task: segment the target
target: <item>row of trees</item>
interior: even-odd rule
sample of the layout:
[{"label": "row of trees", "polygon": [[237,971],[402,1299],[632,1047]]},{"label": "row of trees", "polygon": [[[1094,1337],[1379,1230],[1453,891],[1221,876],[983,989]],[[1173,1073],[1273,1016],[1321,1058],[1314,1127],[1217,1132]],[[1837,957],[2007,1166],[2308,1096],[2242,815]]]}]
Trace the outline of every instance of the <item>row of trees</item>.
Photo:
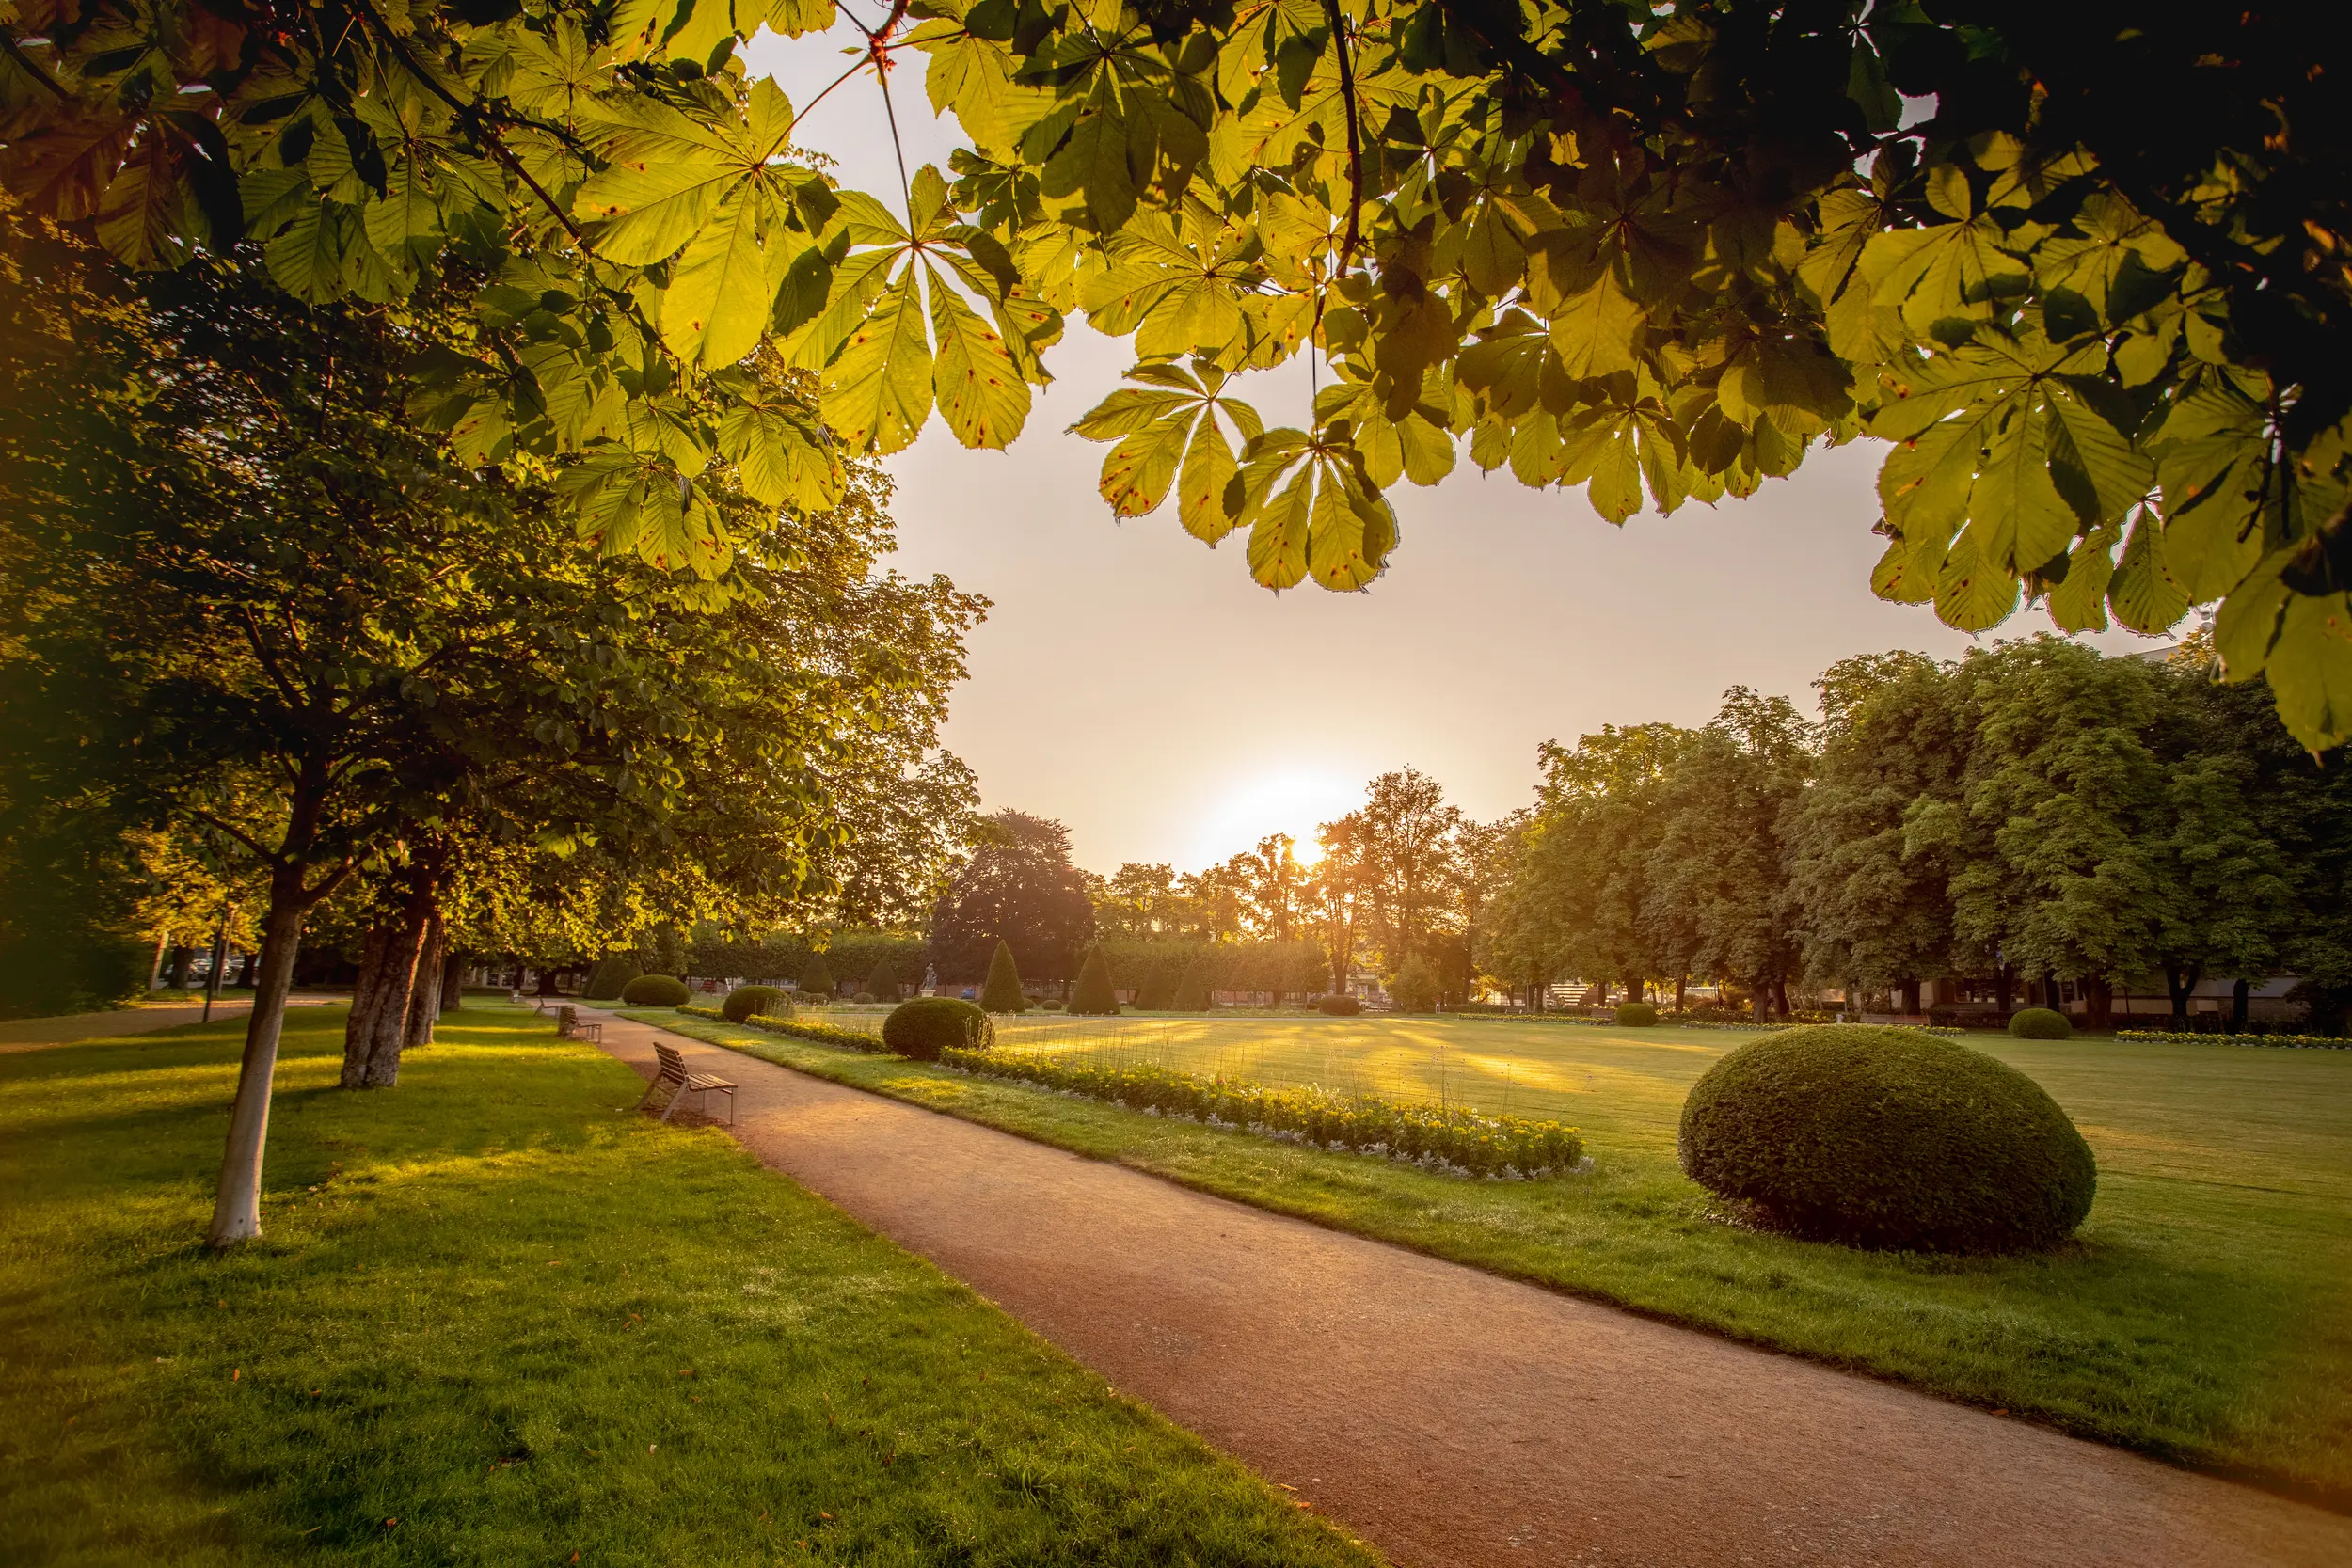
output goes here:
[{"label": "row of trees", "polygon": [[[475,330],[472,288],[417,291],[401,303],[300,306],[278,290],[261,255],[244,249],[129,282],[66,232],[10,216],[0,277],[0,546],[16,591],[0,610],[0,873],[43,895],[6,907],[0,972],[30,968],[59,940],[123,952],[169,856],[199,868],[176,901],[235,909],[262,959],[213,1236],[220,1243],[257,1233],[260,1158],[284,1002],[304,941],[313,933],[358,963],[343,1081],[350,1087],[389,1085],[463,955],[514,954],[579,963],[656,924],[713,920],[754,930],[817,918],[903,921],[931,897],[970,808],[970,776],[933,745],[977,600],[877,569],[891,542],[880,472],[847,461],[823,509],[762,502],[757,476],[730,467],[710,476],[734,545],[701,572],[580,537],[556,494],[577,470],[516,466],[483,473],[410,417],[408,366]],[[807,394],[781,367],[752,367],[780,411]],[[52,929],[35,922],[87,892],[85,918]],[[689,436],[699,411],[681,399],[669,411]]]},{"label": "row of trees", "polygon": [[1981,978],[2004,1009],[2029,985],[2075,981],[2103,1027],[2117,986],[2161,974],[2179,1018],[2205,974],[2234,976],[2241,1020],[2250,978],[2297,974],[2317,1016],[2339,1022],[2352,983],[2352,784],[2305,753],[2256,693],[2212,680],[2209,646],[2194,639],[2165,663],[2116,657],[2048,637],[1977,650],[1954,663],[1899,652],[1842,660],[1818,681],[1822,721],[1809,722],[1786,700],[1734,688],[1714,721],[1697,731],[1663,724],[1605,729],[1570,746],[1547,745],[1538,805],[1512,846],[1479,963],[1503,983],[1527,987],[1566,977],[1645,985],[1700,977],[1729,983],[1785,1013],[1789,985],[1804,980],[1894,992],[1915,1013],[1922,981],[1942,976]]}]

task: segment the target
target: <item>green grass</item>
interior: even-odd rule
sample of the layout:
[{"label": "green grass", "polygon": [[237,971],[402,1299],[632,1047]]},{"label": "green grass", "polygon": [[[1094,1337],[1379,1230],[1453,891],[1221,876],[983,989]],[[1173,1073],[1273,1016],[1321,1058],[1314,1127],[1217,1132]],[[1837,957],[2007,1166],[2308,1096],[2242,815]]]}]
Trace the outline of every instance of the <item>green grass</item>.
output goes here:
[{"label": "green grass", "polygon": [[638,1080],[596,1050],[559,1041],[529,1012],[470,1005],[386,1094],[337,1092],[341,1011],[302,1009],[291,1017],[271,1132],[264,1239],[222,1257],[199,1244],[237,1060],[237,1024],[0,1056],[0,1560],[16,1563],[1372,1563],[1375,1559],[1148,1410],[1127,1401],[964,1289],[756,1164],[719,1131],[663,1127],[630,1113]]},{"label": "green grass", "polygon": [[[1559,1118],[1581,1127],[1597,1168],[1589,1176],[1528,1183],[1469,1183],[1360,1156],[1323,1153],[926,1067],[681,1019],[680,1031],[1244,1201],[1918,1386],[2178,1461],[2280,1482],[2345,1504],[2352,1490],[2352,1053],[1972,1038],[2037,1078],[2076,1119],[2101,1162],[2100,1197],[2076,1241],[2052,1253],[2001,1259],[1864,1253],[1756,1233],[1722,1222],[1674,1157],[1680,1102],[1691,1082],[1747,1035],[1721,1031],[1626,1030],[1474,1021],[1208,1021],[1133,1037],[1066,1035],[1060,1048],[1264,1078],[1434,1098]],[[1049,1032],[1021,1030],[1014,1049],[1054,1049]]]}]

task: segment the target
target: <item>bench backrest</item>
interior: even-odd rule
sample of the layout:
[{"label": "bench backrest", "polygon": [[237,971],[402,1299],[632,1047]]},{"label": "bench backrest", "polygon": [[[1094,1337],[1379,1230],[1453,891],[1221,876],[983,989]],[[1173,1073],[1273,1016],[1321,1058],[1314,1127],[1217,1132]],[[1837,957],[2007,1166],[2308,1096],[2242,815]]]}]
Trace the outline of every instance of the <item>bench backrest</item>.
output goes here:
[{"label": "bench backrest", "polygon": [[659,1064],[658,1078],[683,1080],[687,1075],[687,1069],[681,1053],[675,1048],[657,1041],[655,1047]]}]

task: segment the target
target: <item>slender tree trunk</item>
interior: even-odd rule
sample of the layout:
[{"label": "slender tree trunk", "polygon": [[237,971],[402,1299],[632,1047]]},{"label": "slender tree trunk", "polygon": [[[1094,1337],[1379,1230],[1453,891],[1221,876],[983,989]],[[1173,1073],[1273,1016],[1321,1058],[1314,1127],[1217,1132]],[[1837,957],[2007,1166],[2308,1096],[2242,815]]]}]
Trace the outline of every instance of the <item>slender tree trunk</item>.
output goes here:
[{"label": "slender tree trunk", "polygon": [[1688,974],[1677,976],[1675,990],[1675,1011],[1678,1014],[1685,1010],[1688,982]]},{"label": "slender tree trunk", "polygon": [[463,989],[466,965],[458,955],[453,952],[445,957],[439,994],[438,1011],[444,1015],[459,1011],[463,1005]]},{"label": "slender tree trunk", "polygon": [[1772,983],[1775,1005],[1778,1017],[1785,1022],[1790,1017],[1791,1010],[1787,990],[1785,978],[1776,976]]},{"label": "slender tree trunk", "polygon": [[352,1005],[346,1020],[344,1057],[339,1086],[353,1089],[364,1086],[367,1063],[387,982],[387,970],[395,934],[393,927],[378,921],[364,933]]},{"label": "slender tree trunk", "polygon": [[158,935],[147,990],[151,993],[160,988],[168,942],[167,935]]},{"label": "slender tree trunk", "polygon": [[1905,978],[1900,984],[1903,1016],[1915,1017],[1921,1012],[1921,981],[1916,978]]},{"label": "slender tree trunk", "polygon": [[2171,1007],[2171,1022],[2174,1029],[2185,1032],[2190,1026],[2190,1004],[2195,988],[2201,978],[2201,965],[2167,963],[2163,968]]},{"label": "slender tree trunk", "polygon": [[394,940],[386,958],[386,977],[378,1012],[369,1033],[369,1047],[362,1087],[389,1087],[397,1085],[401,1054],[408,1039],[411,1010],[425,945],[437,915],[437,893],[439,866],[437,860],[420,857],[410,867],[410,885]]},{"label": "slender tree trunk", "polygon": [[1770,1016],[1770,994],[1768,987],[1761,980],[1751,982],[1750,990],[1752,1022],[1760,1026],[1768,1022]]},{"label": "slender tree trunk", "polygon": [[2087,1006],[2087,1022],[2091,1033],[2110,1033],[2113,1026],[2113,986],[2107,979],[2090,979],[2083,983]]},{"label": "slender tree trunk", "polygon": [[191,951],[186,945],[176,943],[171,947],[167,986],[176,990],[182,990],[185,989]]},{"label": "slender tree trunk", "polygon": [[242,965],[237,984],[242,989],[252,989],[257,983],[260,956],[258,950],[247,950],[242,956]]},{"label": "slender tree trunk", "polygon": [[263,959],[252,1006],[208,1241],[213,1247],[225,1247],[262,1234],[259,1200],[274,1071],[300,937],[308,908],[299,863],[275,867],[271,882],[271,902],[262,942]]},{"label": "slender tree trunk", "polygon": [[2233,981],[2230,1028],[2232,1033],[2243,1033],[2248,1022],[2250,982],[2243,977]]},{"label": "slender tree trunk", "polygon": [[2013,966],[2003,964],[1997,970],[1994,976],[1995,999],[2000,1011],[2006,1016],[2013,1010],[2015,976]]},{"label": "slender tree trunk", "polygon": [[412,1049],[432,1044],[435,1021],[438,1015],[445,978],[443,973],[444,925],[437,909],[429,916],[406,1009],[404,1033],[404,1049]]},{"label": "slender tree trunk", "polygon": [[556,983],[557,971],[552,968],[543,968],[540,972],[539,983],[535,994],[541,997],[554,997],[562,994]]}]

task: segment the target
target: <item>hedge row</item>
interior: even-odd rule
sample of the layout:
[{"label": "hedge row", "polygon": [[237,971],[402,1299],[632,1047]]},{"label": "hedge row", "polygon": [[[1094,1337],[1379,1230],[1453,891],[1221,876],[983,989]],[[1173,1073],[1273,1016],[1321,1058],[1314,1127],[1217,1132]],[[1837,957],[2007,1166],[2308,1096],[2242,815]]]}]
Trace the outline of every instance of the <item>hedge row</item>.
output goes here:
[{"label": "hedge row", "polygon": [[2312,1049],[2352,1049],[2352,1038],[2297,1034],[2229,1034],[2146,1030],[2117,1030],[2113,1037],[2120,1042],[2154,1042]]},{"label": "hedge row", "polygon": [[[739,1022],[739,1026],[804,1039],[868,1053],[882,1053],[885,1049],[879,1036],[795,1019],[757,1015]],[[679,1012],[717,1022],[726,1022],[721,1009],[685,1005],[677,1008]]]},{"label": "hedge row", "polygon": [[1574,1169],[1583,1157],[1578,1131],[1553,1122],[1391,1103],[1371,1097],[1342,1097],[1318,1090],[1276,1088],[1144,1066],[1112,1069],[999,1052],[949,1049],[942,1053],[942,1064],[976,1074],[1028,1081],[1056,1090],[1159,1114],[1290,1137],[1313,1147],[1376,1154],[1449,1172],[1492,1179],[1559,1174]]}]

